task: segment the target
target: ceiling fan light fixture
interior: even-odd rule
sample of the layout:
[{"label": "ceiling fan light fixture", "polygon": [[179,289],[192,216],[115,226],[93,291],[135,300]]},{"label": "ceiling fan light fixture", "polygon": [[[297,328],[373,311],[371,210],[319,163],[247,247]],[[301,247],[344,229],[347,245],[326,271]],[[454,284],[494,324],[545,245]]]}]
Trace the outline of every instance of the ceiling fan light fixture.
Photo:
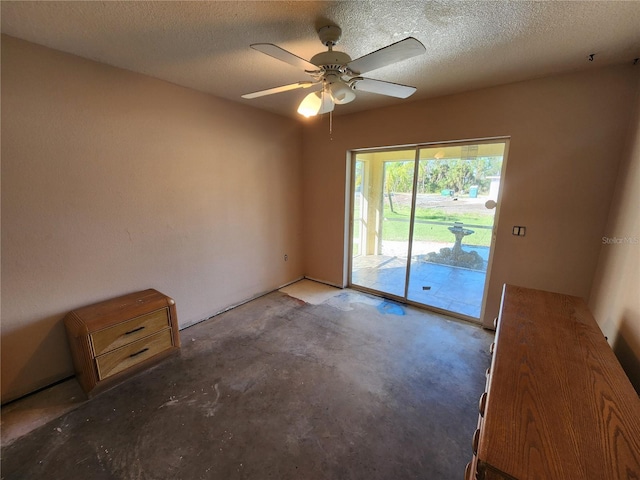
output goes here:
[{"label": "ceiling fan light fixture", "polygon": [[320,92],[313,92],[304,97],[297,110],[297,112],[307,118],[317,115],[320,110],[322,106],[322,100],[318,93]]},{"label": "ceiling fan light fixture", "polygon": [[337,82],[329,84],[328,89],[334,102],[337,104],[346,104],[354,100],[356,96],[355,92],[346,84],[341,82]]},{"label": "ceiling fan light fixture", "polygon": [[321,114],[327,113],[333,111],[334,107],[334,103],[332,97],[321,91],[308,94],[302,101],[299,106],[297,112],[307,118]]},{"label": "ceiling fan light fixture", "polygon": [[331,95],[330,95],[326,91],[322,92],[317,92],[316,94],[321,97],[322,104],[318,114],[323,114],[328,113],[334,111],[335,103]]}]

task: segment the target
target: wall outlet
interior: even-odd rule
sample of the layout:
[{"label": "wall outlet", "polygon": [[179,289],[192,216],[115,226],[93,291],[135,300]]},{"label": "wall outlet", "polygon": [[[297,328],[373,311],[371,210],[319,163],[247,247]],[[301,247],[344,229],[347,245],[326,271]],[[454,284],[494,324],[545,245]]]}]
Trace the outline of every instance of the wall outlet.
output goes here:
[{"label": "wall outlet", "polygon": [[284,256],[284,261],[288,261],[288,256],[286,253]]}]

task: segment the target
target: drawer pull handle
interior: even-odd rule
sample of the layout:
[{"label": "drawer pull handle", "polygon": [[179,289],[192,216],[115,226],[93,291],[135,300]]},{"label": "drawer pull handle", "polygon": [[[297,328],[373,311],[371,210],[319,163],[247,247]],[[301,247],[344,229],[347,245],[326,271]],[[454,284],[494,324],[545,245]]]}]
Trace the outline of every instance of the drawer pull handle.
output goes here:
[{"label": "drawer pull handle", "polygon": [[486,406],[487,392],[484,392],[481,396],[479,400],[479,404],[478,409],[479,407],[479,413],[481,417],[484,417],[485,409]]},{"label": "drawer pull handle", "polygon": [[133,354],[129,355],[130,358],[133,357],[137,356],[149,350],[149,348],[145,348]]},{"label": "drawer pull handle", "polygon": [[472,441],[472,450],[474,455],[477,455],[480,433],[480,429],[477,429],[474,433]]},{"label": "drawer pull handle", "polygon": [[129,335],[142,330],[145,329],[145,326],[141,326],[137,328],[130,331],[125,332],[125,335]]},{"label": "drawer pull handle", "polygon": [[490,345],[489,352],[492,356],[493,355],[495,348],[495,342],[494,342]]}]

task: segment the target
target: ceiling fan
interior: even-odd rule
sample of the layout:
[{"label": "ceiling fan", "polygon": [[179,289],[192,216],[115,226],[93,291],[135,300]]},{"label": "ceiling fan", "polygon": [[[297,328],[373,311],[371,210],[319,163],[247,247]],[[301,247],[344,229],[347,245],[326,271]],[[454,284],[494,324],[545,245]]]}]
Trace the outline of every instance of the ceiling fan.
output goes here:
[{"label": "ceiling fan", "polygon": [[416,87],[362,77],[361,74],[425,53],[426,49],[421,42],[411,36],[354,60],[346,53],[332,50],[342,35],[341,28],[331,25],[319,29],[318,34],[321,42],[329,49],[314,56],[308,61],[273,44],[261,43],[249,45],[254,49],[296,67],[300,68],[314,80],[302,81],[242,95],[243,98],[250,99],[297,89],[303,89],[321,86],[321,89],[308,94],[299,105],[298,114],[308,117],[333,111],[335,104],[345,104],[355,100],[356,90],[406,99],[416,91]]}]

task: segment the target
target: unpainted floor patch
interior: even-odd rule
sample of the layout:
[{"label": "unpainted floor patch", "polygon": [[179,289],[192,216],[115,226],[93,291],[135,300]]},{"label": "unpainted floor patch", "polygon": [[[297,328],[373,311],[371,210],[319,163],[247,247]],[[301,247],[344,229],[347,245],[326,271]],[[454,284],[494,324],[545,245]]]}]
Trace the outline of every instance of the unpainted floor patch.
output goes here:
[{"label": "unpainted floor patch", "polygon": [[302,300],[307,303],[314,305],[319,305],[335,296],[339,295],[342,291],[341,289],[310,280],[304,279],[280,289],[279,291],[295,298]]}]

